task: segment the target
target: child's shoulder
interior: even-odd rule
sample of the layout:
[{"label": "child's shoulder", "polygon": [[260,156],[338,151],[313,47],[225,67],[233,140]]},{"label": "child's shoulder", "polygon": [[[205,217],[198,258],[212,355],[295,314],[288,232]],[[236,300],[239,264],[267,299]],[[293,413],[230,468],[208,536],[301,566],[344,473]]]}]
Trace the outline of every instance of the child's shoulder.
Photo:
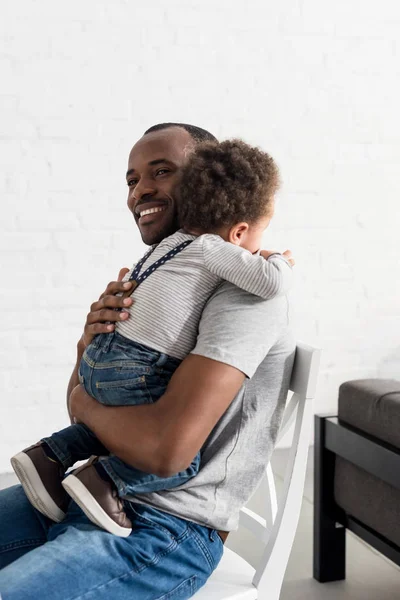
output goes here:
[{"label": "child's shoulder", "polygon": [[186,241],[196,239],[196,236],[187,233],[182,230],[178,230],[177,232],[168,236],[161,241],[157,246],[157,248],[170,247],[174,247]]},{"label": "child's shoulder", "polygon": [[182,228],[176,232],[165,238],[158,244],[157,248],[168,247],[174,247],[186,241],[193,241],[197,243],[212,242],[216,243],[220,243],[224,241],[219,235],[215,234],[207,233],[199,235],[196,235],[185,232]]},{"label": "child's shoulder", "polygon": [[177,232],[165,238],[156,246],[157,250],[157,253],[162,252],[167,252],[183,243],[187,241],[191,241],[190,247],[194,250],[200,247],[213,248],[221,244],[225,244],[224,240],[219,235],[206,233],[197,236],[192,234],[187,233],[183,230],[178,230]]},{"label": "child's shoulder", "polygon": [[211,233],[204,233],[206,234],[201,234],[198,238],[199,241],[204,244],[209,244],[213,245],[222,244],[226,243],[220,235]]}]

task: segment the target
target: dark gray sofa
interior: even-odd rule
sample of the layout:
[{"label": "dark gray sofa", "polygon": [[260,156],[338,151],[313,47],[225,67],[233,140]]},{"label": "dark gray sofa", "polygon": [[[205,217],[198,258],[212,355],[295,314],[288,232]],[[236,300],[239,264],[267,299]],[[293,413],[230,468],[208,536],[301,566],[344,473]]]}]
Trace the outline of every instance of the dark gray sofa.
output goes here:
[{"label": "dark gray sofa", "polygon": [[334,417],[315,416],[316,435],[314,453],[314,578],[321,582],[345,579],[345,533],[346,527],[400,566],[400,382],[395,380],[365,379],[346,382],[340,386],[338,415]]}]

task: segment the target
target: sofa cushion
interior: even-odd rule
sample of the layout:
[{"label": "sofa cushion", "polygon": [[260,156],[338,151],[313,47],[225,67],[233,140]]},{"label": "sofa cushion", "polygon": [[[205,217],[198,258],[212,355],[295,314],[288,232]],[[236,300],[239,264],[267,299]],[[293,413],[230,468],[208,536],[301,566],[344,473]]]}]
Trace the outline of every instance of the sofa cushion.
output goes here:
[{"label": "sofa cushion", "polygon": [[363,379],[344,382],[339,389],[339,399],[338,416],[340,420],[400,449],[400,382],[395,380],[381,379]]},{"label": "sofa cushion", "polygon": [[340,457],[336,456],[335,466],[334,489],[335,501],[347,514],[354,517],[396,545],[400,547],[400,491],[379,479]]}]

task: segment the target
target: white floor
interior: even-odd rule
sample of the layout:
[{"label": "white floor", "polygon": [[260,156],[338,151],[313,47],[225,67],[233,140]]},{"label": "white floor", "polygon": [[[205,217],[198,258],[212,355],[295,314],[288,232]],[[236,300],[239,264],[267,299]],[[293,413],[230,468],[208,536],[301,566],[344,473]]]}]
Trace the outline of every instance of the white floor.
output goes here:
[{"label": "white floor", "polygon": [[[400,569],[395,565],[363,543],[350,533],[347,533],[347,577],[346,581],[324,584],[320,584],[312,579],[312,516],[313,512],[312,501],[312,461],[310,457],[301,516],[297,533],[290,560],[288,566],[281,595],[281,600],[393,600],[400,598]],[[274,473],[277,477],[277,486],[279,492],[279,478],[283,472],[286,455],[285,451],[276,451],[273,460]],[[0,489],[7,487],[15,482],[15,478],[12,474],[0,475]],[[230,537],[229,545],[233,548],[239,543],[245,543],[246,538],[233,533]]]}]

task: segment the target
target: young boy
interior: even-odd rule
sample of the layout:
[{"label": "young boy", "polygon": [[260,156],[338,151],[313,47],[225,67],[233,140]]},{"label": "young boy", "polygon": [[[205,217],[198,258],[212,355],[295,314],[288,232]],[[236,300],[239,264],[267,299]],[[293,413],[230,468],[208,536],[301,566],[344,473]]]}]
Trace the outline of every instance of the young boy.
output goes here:
[{"label": "young boy", "polygon": [[[198,325],[204,305],[219,284],[225,280],[262,299],[269,299],[284,292],[290,284],[292,259],[289,250],[284,256],[266,251],[252,255],[260,249],[261,237],[272,216],[275,193],[279,184],[278,169],[269,155],[238,140],[219,143],[209,142],[198,145],[183,170],[179,188],[179,213],[182,229],[152,248],[124,278],[134,281],[134,302],[129,310],[132,318],[118,323],[113,333],[98,335],[86,349],[80,364],[79,379],[88,394],[105,405],[133,405],[156,401],[164,392],[172,375],[182,360],[195,346]],[[123,537],[131,534],[131,524],[123,509],[122,497],[129,495],[177,487],[198,473],[200,455],[194,458],[189,468],[171,477],[163,478],[137,470],[110,453],[84,424],[75,424],[22,451],[11,459],[12,465],[30,501],[35,508],[54,521],[60,521],[64,518],[70,496],[78,503],[90,520],[110,532]],[[96,455],[84,465],[65,477],[68,468],[92,455]],[[140,218],[145,218],[148,212],[143,204],[140,208]],[[136,185],[133,179],[127,185]]]}]

